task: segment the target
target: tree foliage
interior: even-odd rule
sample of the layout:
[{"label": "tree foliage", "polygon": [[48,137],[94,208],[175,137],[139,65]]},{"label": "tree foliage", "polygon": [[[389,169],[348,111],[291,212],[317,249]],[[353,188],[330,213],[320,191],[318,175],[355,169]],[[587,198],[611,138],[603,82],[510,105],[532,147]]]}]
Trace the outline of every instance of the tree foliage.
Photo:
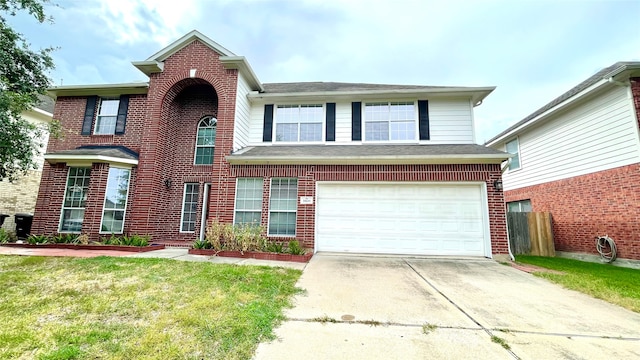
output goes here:
[{"label": "tree foliage", "polygon": [[48,127],[39,126],[25,120],[20,116],[23,112],[32,108],[39,103],[38,95],[43,94],[50,85],[50,80],[46,73],[54,67],[50,54],[53,49],[49,48],[37,50],[32,50],[23,35],[15,31],[7,22],[6,16],[14,16],[20,12],[26,12],[34,17],[40,23],[50,20],[44,12],[44,6],[49,0],[0,0],[0,180],[7,178],[12,182],[28,170],[36,168],[37,164],[35,158],[43,146],[42,137]]}]

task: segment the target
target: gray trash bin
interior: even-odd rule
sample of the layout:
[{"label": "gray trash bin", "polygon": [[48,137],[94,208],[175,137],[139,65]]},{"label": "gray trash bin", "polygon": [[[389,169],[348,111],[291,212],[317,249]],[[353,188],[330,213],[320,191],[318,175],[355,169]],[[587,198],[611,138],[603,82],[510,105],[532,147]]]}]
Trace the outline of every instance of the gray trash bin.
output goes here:
[{"label": "gray trash bin", "polygon": [[33,214],[26,214],[22,213],[20,214],[15,214],[16,234],[19,239],[25,239],[30,235],[33,218]]}]

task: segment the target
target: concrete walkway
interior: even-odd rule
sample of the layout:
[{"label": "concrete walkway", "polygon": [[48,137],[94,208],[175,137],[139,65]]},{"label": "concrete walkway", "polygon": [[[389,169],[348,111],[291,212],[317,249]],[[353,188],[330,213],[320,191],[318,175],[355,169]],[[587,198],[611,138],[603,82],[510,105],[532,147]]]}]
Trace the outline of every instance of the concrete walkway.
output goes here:
[{"label": "concrete walkway", "polygon": [[50,256],[85,257],[110,256],[141,258],[161,258],[185,261],[192,261],[228,264],[281,267],[303,270],[307,264],[305,263],[248,259],[233,258],[213,256],[193,255],[188,254],[188,248],[168,248],[141,253],[134,253],[122,251],[104,250],[84,250],[62,249],[39,249],[29,248],[7,247],[0,246],[0,255]]},{"label": "concrete walkway", "polygon": [[295,298],[295,307],[287,311],[288,320],[276,330],[277,340],[259,345],[254,359],[467,359],[640,359],[640,315],[576,292],[564,289],[543,279],[490,260],[359,256],[350,256],[320,253],[312,258],[297,285],[307,291]]}]

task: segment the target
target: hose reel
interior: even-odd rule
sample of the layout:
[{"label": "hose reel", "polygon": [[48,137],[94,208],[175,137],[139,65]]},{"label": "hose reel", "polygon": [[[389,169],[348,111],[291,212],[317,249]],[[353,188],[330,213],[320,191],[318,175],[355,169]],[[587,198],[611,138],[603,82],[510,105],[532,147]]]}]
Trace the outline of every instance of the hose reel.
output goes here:
[{"label": "hose reel", "polygon": [[608,263],[612,262],[616,259],[617,255],[617,249],[614,240],[607,235],[596,237],[596,248],[602,259]]}]

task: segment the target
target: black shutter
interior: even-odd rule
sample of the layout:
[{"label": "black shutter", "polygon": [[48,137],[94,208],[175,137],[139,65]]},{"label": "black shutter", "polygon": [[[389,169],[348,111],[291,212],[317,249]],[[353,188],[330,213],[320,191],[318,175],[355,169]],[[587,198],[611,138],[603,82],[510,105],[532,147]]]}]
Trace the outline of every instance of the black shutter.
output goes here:
[{"label": "black shutter", "polygon": [[84,117],[81,135],[91,135],[93,120],[96,108],[97,100],[97,96],[91,96],[87,98],[87,99]]},{"label": "black shutter", "polygon": [[335,132],[336,110],[336,103],[327,103],[326,106],[326,141],[335,141]]},{"label": "black shutter", "polygon": [[115,132],[116,135],[121,135],[125,133],[125,130],[127,115],[129,100],[129,95],[121,95],[120,97],[116,123]]},{"label": "black shutter", "polygon": [[429,140],[430,138],[429,125],[429,121],[428,100],[418,100],[419,122],[419,140]]},{"label": "black shutter", "polygon": [[263,135],[263,142],[271,142],[272,140],[273,125],[274,105],[272,104],[267,104],[264,108],[264,112]]},{"label": "black shutter", "polygon": [[361,141],[362,137],[361,135],[362,131],[361,126],[361,106],[362,106],[361,102],[352,102],[352,141]]}]

